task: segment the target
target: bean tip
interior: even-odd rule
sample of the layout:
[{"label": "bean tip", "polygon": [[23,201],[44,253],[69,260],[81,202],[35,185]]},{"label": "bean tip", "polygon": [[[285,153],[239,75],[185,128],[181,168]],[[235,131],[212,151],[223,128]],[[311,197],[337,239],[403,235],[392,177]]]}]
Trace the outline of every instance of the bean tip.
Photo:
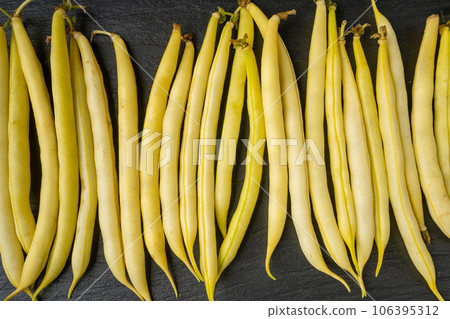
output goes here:
[{"label": "bean tip", "polygon": [[238,5],[243,8],[247,8],[245,7],[251,2],[248,0],[238,0]]},{"label": "bean tip", "polygon": [[176,23],[173,23],[172,26],[173,26],[173,30],[180,30],[181,29],[181,25]]}]

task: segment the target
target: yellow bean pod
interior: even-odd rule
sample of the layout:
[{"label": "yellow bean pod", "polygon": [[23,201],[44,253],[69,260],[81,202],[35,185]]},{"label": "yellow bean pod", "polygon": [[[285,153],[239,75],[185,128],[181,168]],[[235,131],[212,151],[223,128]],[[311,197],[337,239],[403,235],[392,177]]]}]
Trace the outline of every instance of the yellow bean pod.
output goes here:
[{"label": "yellow bean pod", "polygon": [[217,279],[217,254],[215,225],[214,200],[214,185],[215,141],[220,110],[220,106],[228,63],[230,48],[230,41],[234,24],[229,21],[225,25],[222,31],[217,50],[214,57],[209,75],[201,124],[200,129],[199,152],[198,180],[197,184],[198,190],[198,217],[200,260],[201,269],[205,282],[206,291],[209,300],[214,300],[214,289]]},{"label": "yellow bean pod", "polygon": [[308,150],[314,147],[317,151],[317,155],[307,161],[309,187],[313,210],[327,252],[336,263],[344,269],[353,271],[348,258],[346,249],[337,224],[328,188],[327,175],[325,163],[325,139],[323,127],[324,117],[324,101],[326,66],[327,36],[327,8],[324,0],[315,1],[317,6],[309,55],[305,117],[305,134]]},{"label": "yellow bean pod", "polygon": [[184,110],[189,91],[194,60],[195,50],[192,41],[186,39],[185,49],[170,93],[170,97],[164,117],[162,127],[162,136],[169,140],[162,144],[160,155],[160,192],[163,228],[169,245],[171,249],[188,267],[198,280],[196,272],[189,263],[185,250],[180,223],[179,205],[178,196],[178,165],[181,129],[184,115]]},{"label": "yellow bean pod", "polygon": [[325,110],[327,125],[329,152],[332,179],[334,188],[336,210],[336,214],[340,232],[350,252],[352,260],[359,274],[355,245],[356,231],[356,216],[347,160],[346,145],[342,107],[342,94],[341,90],[342,80],[342,69],[339,49],[338,44],[336,18],[336,5],[333,4],[328,7],[328,48],[326,62]]},{"label": "yellow bean pod", "polygon": [[99,222],[103,240],[103,248],[106,261],[111,271],[118,281],[131,290],[141,299],[143,298],[139,293],[128,281],[126,277],[125,265],[123,256],[124,252],[121,232],[119,210],[118,187],[117,174],[115,164],[115,154],[112,136],[112,127],[106,94],[103,82],[103,76],[88,39],[79,32],[75,31],[71,34],[77,42],[80,50],[84,71],[84,78],[86,85],[86,89],[87,103],[93,132],[94,151],[97,181],[98,203],[98,210]]},{"label": "yellow bean pod", "polygon": [[[244,103],[245,86],[246,78],[245,55],[240,47],[235,50],[231,72],[230,82],[225,110],[225,115],[222,129],[221,142],[217,163],[215,189],[215,200],[216,220],[223,237],[225,237],[227,232],[227,217],[230,204],[232,186],[232,175],[236,153],[237,142],[239,135],[242,111]],[[241,8],[239,15],[239,25],[237,38],[242,39],[246,35],[246,43],[251,48],[253,44],[254,34],[253,20],[250,14],[245,8]]]},{"label": "yellow bean pod", "polygon": [[439,300],[443,300],[436,287],[436,278],[434,265],[431,257],[421,236],[419,225],[413,210],[408,191],[405,174],[405,161],[404,154],[402,150],[402,144],[399,121],[396,109],[396,99],[394,82],[391,74],[386,36],[386,28],[382,25],[380,39],[378,40],[379,46],[377,67],[376,88],[376,95],[378,104],[380,129],[383,142],[389,190],[390,200],[399,230],[409,255],[416,268],[427,282],[430,288]]},{"label": "yellow bean pod", "polygon": [[[8,108],[10,72],[9,67],[11,68],[11,77],[14,73],[14,77],[11,81],[19,76],[23,77],[20,64],[13,60],[18,60],[17,49],[14,41],[11,46],[11,66],[9,66],[6,37],[3,26],[0,25],[0,252],[2,260],[2,266],[9,280],[14,287],[18,287],[22,272],[24,260],[21,244],[16,234],[8,184],[8,123],[9,115]],[[31,291],[27,289],[24,291],[31,296]]]},{"label": "yellow bean pod", "polygon": [[364,267],[371,254],[375,235],[374,197],[372,183],[372,173],[369,154],[366,129],[363,116],[362,105],[357,85],[350,62],[345,46],[346,41],[344,36],[346,21],[344,20],[341,27],[341,36],[338,41],[342,68],[343,100],[343,113],[345,137],[347,146],[347,153],[356,218],[356,244],[357,258],[359,273],[359,282],[362,292],[363,297],[367,295],[364,287],[362,275]]},{"label": "yellow bean pod", "polygon": [[58,214],[58,183],[59,169],[55,125],[50,102],[50,98],[43,74],[42,68],[23,24],[21,15],[22,5],[11,19],[12,27],[16,41],[24,75],[28,88],[34,115],[39,142],[42,171],[41,188],[38,218],[34,237],[29,251],[24,263],[21,279],[16,290],[4,300],[9,300],[22,290],[33,284],[44,268],[47,261],[56,231]]},{"label": "yellow bean pod", "polygon": [[148,102],[143,129],[144,136],[141,144],[140,173],[140,184],[141,208],[143,223],[144,235],[144,239],[147,249],[152,257],[161,269],[165,272],[171,283],[176,296],[178,296],[175,284],[168,268],[165,246],[165,239],[164,232],[161,220],[161,213],[159,195],[159,166],[162,125],[164,113],[167,105],[168,94],[176,69],[179,50],[181,40],[180,25],[173,24],[172,33],[154,79]]},{"label": "yellow bean pod", "polygon": [[61,273],[69,256],[75,234],[78,208],[79,186],[78,153],[76,135],[76,129],[73,102],[73,96],[71,82],[69,55],[67,44],[65,24],[65,10],[59,6],[53,14],[52,25],[52,35],[50,60],[52,84],[52,90],[55,118],[55,123],[58,146],[59,172],[59,209],[57,231],[43,280],[33,295],[33,299]]},{"label": "yellow bean pod", "polygon": [[356,80],[359,92],[366,131],[369,154],[372,173],[372,182],[374,194],[375,206],[375,240],[378,250],[378,261],[375,275],[377,276],[380,270],[382,264],[385,248],[388,242],[390,234],[389,203],[389,195],[384,154],[378,118],[378,113],[370,70],[361,44],[360,37],[365,26],[358,26],[355,34],[353,37],[353,48],[356,64]]},{"label": "yellow bean pod", "polygon": [[427,20],[426,26],[417,61],[412,91],[412,130],[415,152],[420,179],[427,203],[430,214],[434,221],[446,236],[450,238],[450,199],[446,191],[444,178],[440,169],[437,148],[433,128],[433,114],[432,107],[433,103],[434,83],[435,53],[436,49],[439,25],[439,15],[432,15]]},{"label": "yellow bean pod", "polygon": [[118,95],[118,118],[119,162],[119,191],[120,213],[121,224],[124,249],[125,265],[132,284],[143,298],[149,302],[151,299],[147,283],[145,264],[145,254],[142,236],[142,231],[139,194],[139,172],[127,159],[134,154],[129,154],[130,150],[127,146],[132,139],[138,134],[138,113],[137,90],[136,80],[130,57],[125,43],[119,35],[110,33],[103,31],[93,31],[92,35],[100,34],[104,34],[110,37],[113,43],[116,57],[117,71]]},{"label": "yellow bean pod", "polygon": [[86,87],[82,62],[78,45],[75,39],[71,36],[70,43],[70,63],[74,105],[77,135],[79,167],[81,184],[80,202],[78,214],[76,232],[72,252],[72,263],[73,280],[67,297],[70,298],[75,287],[78,281],[86,270],[90,261],[95,223],[97,212],[97,181],[95,165],[93,140],[91,122],[87,104]]},{"label": "yellow bean pod", "polygon": [[10,76],[9,109],[8,134],[9,140],[9,186],[11,197],[11,202],[17,236],[25,252],[28,253],[34,234],[36,225],[34,216],[31,210],[29,197],[30,197],[31,180],[30,161],[29,128],[29,114],[30,108],[27,84],[24,77],[14,34],[12,31],[10,46]]},{"label": "yellow bean pod", "polygon": [[377,25],[379,30],[381,26],[385,26],[388,34],[386,39],[390,66],[396,97],[396,107],[401,133],[402,147],[404,154],[404,158],[408,159],[405,163],[405,170],[407,186],[413,209],[419,224],[420,229],[425,240],[429,243],[430,239],[424,220],[422,196],[414,151],[412,143],[408,101],[405,79],[403,62],[395,32],[387,18],[381,14],[376,5],[376,0],[371,0]]},{"label": "yellow bean pod", "polygon": [[440,32],[441,36],[437,62],[436,67],[435,83],[434,106],[434,133],[436,141],[436,145],[439,164],[444,180],[447,194],[450,194],[450,131],[449,120],[450,112],[449,113],[450,92],[450,29],[448,25],[443,25]]},{"label": "yellow bean pod", "polygon": [[194,145],[200,134],[200,124],[202,116],[203,106],[209,73],[214,54],[215,43],[218,23],[221,16],[218,12],[214,12],[210,18],[202,46],[197,58],[192,76],[192,80],[186,107],[186,115],[184,121],[180,154],[179,192],[180,202],[180,222],[184,241],[190,261],[196,271],[198,277],[203,281],[203,278],[196,264],[193,249],[194,244],[197,234],[197,184],[197,149]]},{"label": "yellow bean pod", "polygon": [[261,62],[261,78],[262,98],[264,110],[264,114],[269,164],[269,182],[268,227],[268,239],[265,265],[267,274],[273,279],[275,279],[269,270],[270,259],[281,237],[284,227],[286,219],[288,192],[288,175],[286,153],[287,155],[286,137],[283,113],[283,106],[282,101],[279,97],[281,96],[280,71],[278,61],[278,28],[280,21],[280,15],[273,15],[269,20],[265,29],[264,40]]},{"label": "yellow bean pod", "polygon": [[260,185],[263,169],[263,161],[265,138],[265,133],[262,100],[260,82],[257,64],[255,56],[250,44],[244,48],[240,47],[235,50],[240,50],[245,57],[247,85],[247,110],[249,117],[250,133],[249,133],[247,157],[245,162],[246,166],[244,181],[238,204],[231,220],[229,228],[220,248],[218,258],[218,278],[223,271],[234,259],[241,244],[254,211],[260,189]]}]

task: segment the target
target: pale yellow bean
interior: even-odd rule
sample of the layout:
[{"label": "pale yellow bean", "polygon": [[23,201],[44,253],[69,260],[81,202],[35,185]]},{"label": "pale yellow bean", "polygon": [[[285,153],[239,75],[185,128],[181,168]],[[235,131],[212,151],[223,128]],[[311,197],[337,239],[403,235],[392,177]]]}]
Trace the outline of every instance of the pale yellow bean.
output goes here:
[{"label": "pale yellow bean", "polygon": [[[225,110],[225,115],[222,128],[221,141],[217,163],[216,171],[215,194],[215,200],[216,220],[223,237],[225,237],[227,232],[227,219],[231,196],[232,188],[232,175],[236,153],[237,141],[239,137],[241,118],[244,101],[246,77],[245,56],[241,48],[236,48],[231,71],[229,90]],[[241,8],[239,15],[239,25],[237,39],[243,39],[246,34],[246,44],[251,48],[253,44],[254,33],[253,20],[250,14],[245,8]]]},{"label": "pale yellow bean", "polygon": [[430,214],[434,221],[446,236],[450,238],[450,199],[446,191],[444,179],[440,169],[436,144],[433,129],[433,114],[432,110],[434,86],[435,53],[436,49],[439,23],[439,15],[432,15],[427,20],[426,26],[416,66],[412,92],[412,130],[415,152],[422,188],[424,192]]},{"label": "pale yellow bean", "polygon": [[431,241],[424,221],[422,197],[415,156],[414,155],[414,149],[412,143],[408,101],[405,79],[404,69],[402,57],[394,30],[387,18],[381,14],[376,5],[376,0],[371,0],[378,29],[382,26],[385,26],[387,31],[387,45],[390,67],[394,84],[396,100],[396,107],[400,129],[404,158],[408,159],[405,163],[405,170],[407,186],[413,209],[421,230],[422,234],[426,241]]},{"label": "pale yellow bean", "polygon": [[[0,251],[3,268],[9,280],[14,287],[18,287],[23,268],[24,258],[21,245],[16,234],[8,184],[8,121],[9,117],[8,106],[9,85],[10,77],[6,37],[3,26],[0,25]],[[15,74],[11,81],[19,76],[23,77],[19,62],[13,60],[18,60],[17,48],[14,42],[12,42],[11,49],[11,75]],[[31,296],[30,290],[28,288],[24,291]],[[24,83],[18,83],[19,85]]]}]

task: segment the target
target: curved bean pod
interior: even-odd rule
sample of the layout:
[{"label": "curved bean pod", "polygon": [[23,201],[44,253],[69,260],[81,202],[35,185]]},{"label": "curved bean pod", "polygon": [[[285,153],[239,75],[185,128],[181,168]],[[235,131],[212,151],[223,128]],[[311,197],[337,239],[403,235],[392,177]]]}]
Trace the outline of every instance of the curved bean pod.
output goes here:
[{"label": "curved bean pod", "polygon": [[375,276],[377,276],[380,270],[382,264],[385,248],[388,242],[390,234],[389,203],[389,195],[384,154],[378,118],[378,113],[370,70],[361,44],[360,37],[363,32],[365,26],[357,26],[357,30],[353,38],[353,48],[356,64],[356,80],[359,92],[366,131],[372,174],[372,180],[375,202],[375,240],[378,250],[378,261]]},{"label": "curved bean pod", "polygon": [[353,273],[353,271],[348,258],[346,249],[337,224],[330,196],[328,187],[326,167],[323,160],[325,157],[325,140],[323,127],[324,117],[324,100],[326,65],[327,39],[327,9],[324,1],[320,0],[316,2],[317,7],[311,42],[311,48],[309,54],[305,118],[305,134],[307,141],[312,141],[317,149],[321,157],[312,159],[307,162],[309,187],[313,210],[326,249],[331,258],[341,267]]},{"label": "curved bean pod", "polygon": [[434,133],[436,140],[437,153],[439,164],[444,180],[447,194],[450,194],[450,133],[449,118],[450,114],[449,110],[450,94],[450,74],[449,70],[450,66],[450,29],[448,25],[444,25],[440,31],[441,37],[437,62],[436,67],[435,85],[434,106]]},{"label": "curved bean pod", "polygon": [[34,114],[39,142],[42,171],[41,189],[38,218],[34,237],[29,251],[25,261],[20,282],[16,290],[4,300],[9,300],[22,290],[33,284],[44,268],[47,261],[56,231],[58,214],[58,192],[58,152],[54,120],[51,108],[50,100],[41,65],[22,22],[21,11],[24,6],[20,6],[12,18],[11,22],[18,49],[23,72],[29,91],[30,98]]},{"label": "curved bean pod", "polygon": [[103,240],[103,248],[106,261],[111,271],[118,281],[131,290],[141,299],[143,298],[139,293],[127,280],[123,255],[123,244],[121,236],[121,232],[119,212],[118,187],[114,147],[112,137],[112,129],[110,116],[106,94],[103,82],[103,76],[88,39],[79,32],[75,31],[71,34],[77,42],[80,50],[84,71],[84,77],[86,85],[86,91],[87,101],[93,133],[94,151],[97,181],[98,203],[98,210],[99,222]]},{"label": "curved bean pod", "polygon": [[341,87],[342,83],[341,64],[337,33],[336,16],[336,4],[331,4],[328,9],[328,48],[326,62],[325,110],[327,125],[329,152],[332,179],[334,187],[336,214],[340,232],[344,240],[350,251],[353,263],[359,273],[355,247],[356,229],[356,216],[347,160],[346,145],[342,107],[342,96]]},{"label": "curved bean pod", "polygon": [[432,110],[434,87],[434,81],[435,55],[439,24],[439,15],[433,15],[427,18],[426,26],[417,61],[412,91],[412,117],[411,121],[415,153],[418,167],[421,184],[424,192],[430,214],[434,221],[446,236],[450,238],[450,199],[446,191],[444,179],[439,164],[436,142],[433,132],[433,114]]},{"label": "curved bean pod", "polygon": [[[231,220],[229,228],[220,248],[218,258],[218,278],[223,271],[234,259],[241,244],[254,211],[260,189],[260,182],[262,177],[263,167],[264,144],[258,148],[256,148],[265,138],[265,133],[261,90],[257,64],[254,53],[250,44],[245,47],[239,47],[235,50],[240,50],[245,57],[247,85],[247,109],[249,117],[250,130],[248,143],[248,147],[254,150],[247,150],[246,167],[244,181],[238,204]],[[260,158],[255,158],[253,151],[257,153]]]},{"label": "curved bean pod", "polygon": [[[241,48],[236,48],[231,71],[230,83],[225,110],[225,115],[222,129],[221,140],[216,170],[215,195],[215,200],[216,220],[223,237],[226,237],[227,229],[227,217],[230,204],[231,194],[231,187],[233,167],[233,163],[236,156],[236,148],[239,135],[244,98],[246,77],[245,56]],[[239,19],[238,39],[243,39],[245,34],[247,35],[246,42],[248,46],[252,47],[254,36],[253,18],[245,8],[241,8]]]},{"label": "curved bean pod", "polygon": [[405,161],[404,154],[402,150],[402,143],[400,129],[396,107],[396,99],[394,82],[390,71],[390,67],[386,36],[386,28],[382,25],[380,39],[378,40],[379,46],[377,68],[376,89],[376,93],[379,110],[379,117],[380,129],[383,142],[388,181],[389,189],[390,199],[397,224],[401,235],[409,255],[414,265],[427,282],[430,288],[439,300],[443,300],[436,287],[436,278],[434,264],[422,238],[418,222],[414,213],[410,199],[406,182],[405,171]]},{"label": "curved bean pod", "polygon": [[165,163],[160,166],[160,190],[161,206],[163,214],[162,217],[163,228],[169,245],[174,253],[185,263],[197,279],[196,272],[189,264],[186,254],[180,224],[180,220],[178,194],[178,165],[181,129],[183,121],[184,111],[191,81],[195,51],[192,41],[186,38],[186,43],[184,52],[173,84],[170,93],[170,97],[164,117],[162,125],[162,137],[171,139],[161,146],[160,159],[160,163]]},{"label": "curved bean pod", "polygon": [[9,110],[8,135],[9,139],[9,186],[14,220],[17,236],[25,252],[28,253],[35,231],[35,219],[31,210],[30,203],[31,174],[30,167],[29,123],[29,114],[30,108],[27,84],[24,77],[14,34],[13,31],[11,35],[10,53],[11,57],[10,62],[10,77]]},{"label": "curved bean pod", "polygon": [[[141,144],[140,175],[141,208],[143,221],[144,239],[147,249],[152,257],[161,269],[165,272],[173,287],[176,296],[179,296],[176,287],[168,268],[165,246],[165,239],[164,232],[161,220],[161,214],[159,196],[159,170],[158,166],[160,157],[160,146],[161,140],[159,137],[162,130],[162,122],[167,103],[168,94],[176,69],[179,50],[181,40],[180,25],[173,24],[172,33],[156,73],[150,94],[147,107],[143,129],[144,133],[148,132],[152,134],[148,139],[144,136]],[[144,150],[144,146],[152,152],[149,153]]]},{"label": "curved bean pod", "polygon": [[118,92],[119,162],[119,191],[120,213],[121,224],[124,249],[125,265],[132,284],[143,298],[149,302],[151,299],[147,283],[145,264],[145,254],[142,236],[142,232],[139,195],[139,173],[127,160],[130,155],[127,147],[130,140],[138,134],[138,113],[137,90],[136,80],[130,57],[125,43],[119,35],[102,31],[93,31],[91,35],[102,34],[109,36],[113,44],[116,57],[117,71]]},{"label": "curved bean pod", "polygon": [[183,128],[182,141],[180,152],[179,194],[180,200],[180,222],[184,241],[189,258],[199,278],[204,280],[196,264],[193,249],[194,244],[197,234],[197,189],[196,185],[197,179],[197,149],[194,145],[194,140],[198,139],[200,132],[200,124],[202,116],[203,106],[209,73],[214,54],[217,28],[219,20],[221,16],[218,12],[214,12],[209,21],[204,40],[196,61],[192,77],[191,87],[190,87]]},{"label": "curved bean pod", "polygon": [[74,238],[76,226],[78,205],[79,185],[78,153],[76,135],[76,131],[71,80],[69,56],[67,45],[65,22],[65,10],[59,6],[53,14],[52,23],[52,35],[50,60],[52,84],[52,90],[55,118],[55,123],[58,146],[59,172],[59,209],[57,230],[44,277],[39,286],[33,294],[33,299],[61,273],[68,259]]},{"label": "curved bean pod", "polygon": [[[8,127],[9,111],[8,113],[9,85],[12,89],[16,84],[13,80],[22,78],[22,82],[17,83],[19,91],[23,87],[24,81],[21,68],[16,46],[13,39],[11,43],[11,79],[10,75],[6,37],[3,26],[0,25],[0,252],[2,260],[2,266],[9,280],[13,286],[18,287],[23,269],[24,259],[21,244],[16,234],[8,184]],[[24,291],[31,297],[31,292],[28,288]],[[20,93],[16,90],[16,94]]]},{"label": "curved bean pod", "polygon": [[230,42],[234,23],[229,21],[224,26],[211,68],[209,75],[204,107],[200,129],[200,135],[198,177],[198,217],[200,260],[200,264],[205,283],[206,290],[209,300],[214,300],[214,289],[217,279],[217,254],[215,225],[214,200],[214,174],[215,142],[219,115],[224,83],[228,64]]},{"label": "curved bean pod", "polygon": [[261,78],[262,98],[264,110],[264,114],[269,164],[269,180],[268,237],[267,249],[265,265],[267,274],[273,279],[275,279],[271,273],[269,265],[271,256],[281,237],[284,227],[286,218],[288,193],[288,174],[287,167],[282,155],[286,156],[287,152],[285,127],[284,122],[282,101],[279,97],[281,96],[280,71],[278,61],[278,28],[280,21],[280,15],[273,15],[269,20],[265,29],[264,40],[261,62]]},{"label": "curved bean pod", "polygon": [[82,63],[79,48],[75,39],[71,36],[70,43],[70,63],[76,124],[77,132],[78,153],[80,176],[82,186],[81,190],[76,232],[72,252],[72,264],[73,280],[67,297],[70,298],[77,283],[85,271],[90,261],[94,229],[97,212],[97,181],[95,165],[93,140],[91,122],[87,105],[86,88]]},{"label": "curved bean pod", "polygon": [[374,197],[372,183],[372,173],[370,161],[370,157],[367,142],[367,135],[363,115],[360,97],[357,85],[346,49],[344,44],[346,43],[344,34],[346,22],[345,19],[341,27],[341,36],[338,41],[340,53],[342,69],[343,99],[343,112],[345,136],[347,147],[348,164],[350,173],[352,190],[356,216],[356,242],[357,258],[359,273],[359,283],[361,287],[363,297],[367,295],[364,287],[362,275],[364,267],[371,254],[375,235]]},{"label": "curved bean pod", "polygon": [[402,144],[402,148],[404,153],[404,158],[408,159],[405,163],[405,170],[407,186],[414,212],[417,219],[423,236],[426,241],[430,243],[430,238],[425,224],[423,211],[422,196],[413,145],[412,146],[411,130],[409,118],[409,109],[402,56],[398,44],[395,32],[387,18],[381,14],[377,7],[375,0],[371,0],[377,25],[379,30],[381,26],[385,26],[388,34],[386,39],[390,66],[396,97],[396,107],[400,128]]}]

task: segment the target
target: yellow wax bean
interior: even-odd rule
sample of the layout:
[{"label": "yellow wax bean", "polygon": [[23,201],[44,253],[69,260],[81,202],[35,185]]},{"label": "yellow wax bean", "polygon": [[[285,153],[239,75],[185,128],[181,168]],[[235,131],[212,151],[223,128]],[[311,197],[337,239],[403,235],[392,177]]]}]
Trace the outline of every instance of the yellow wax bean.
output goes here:
[{"label": "yellow wax bean", "polygon": [[[0,25],[0,252],[2,260],[2,266],[9,280],[14,287],[18,287],[23,269],[24,259],[21,244],[16,234],[8,184],[8,124],[9,114],[8,110],[9,88],[9,81],[14,85],[12,81],[21,76],[22,81],[18,85],[22,84],[19,90],[23,88],[23,77],[19,62],[17,63],[18,58],[16,45],[12,41],[11,50],[11,79],[10,75],[6,38],[3,26]],[[31,296],[30,290],[28,288],[24,291]],[[16,94],[20,92],[16,90]]]},{"label": "yellow wax bean", "polygon": [[81,190],[76,233],[72,253],[72,264],[73,280],[69,291],[68,297],[69,299],[78,281],[85,271],[90,261],[94,229],[97,212],[97,181],[94,156],[94,148],[91,123],[87,104],[86,87],[82,62],[78,45],[75,39],[71,36],[70,43],[70,62],[75,116],[77,132],[78,153],[80,176],[82,186]]},{"label": "yellow wax bean", "polygon": [[205,99],[204,108],[200,129],[199,152],[198,181],[198,217],[200,260],[200,264],[205,283],[206,290],[209,300],[214,300],[214,289],[217,279],[217,254],[215,224],[214,201],[214,175],[215,141],[223,89],[228,63],[231,36],[234,25],[232,22],[227,22],[222,32],[216,53],[213,60],[209,76]]},{"label": "yellow wax bean", "polygon": [[387,34],[386,39],[390,66],[394,87],[396,99],[396,110],[400,127],[402,146],[404,158],[408,159],[405,163],[405,171],[407,186],[413,209],[423,236],[428,243],[430,238],[425,225],[423,211],[422,196],[413,145],[412,146],[411,130],[409,118],[409,110],[407,93],[405,79],[403,63],[395,32],[387,18],[381,14],[377,7],[375,0],[371,0],[378,29],[382,26],[386,26]]},{"label": "yellow wax bean", "polygon": [[77,42],[80,50],[84,71],[84,78],[86,85],[86,95],[92,128],[94,147],[94,154],[96,170],[98,199],[98,208],[99,222],[103,240],[103,248],[106,261],[111,271],[118,281],[134,292],[138,297],[142,299],[142,297],[139,293],[127,280],[123,255],[124,250],[121,236],[121,232],[119,210],[118,187],[114,147],[112,139],[112,128],[107,99],[103,81],[103,76],[88,39],[79,32],[75,31],[71,34]]},{"label": "yellow wax bean", "polygon": [[[192,270],[186,255],[180,223],[179,205],[178,196],[178,165],[180,142],[180,137],[184,114],[184,110],[189,91],[194,60],[195,51],[193,43],[188,39],[190,35],[185,38],[186,43],[184,52],[170,93],[170,97],[164,117],[162,127],[162,136],[169,140],[162,144],[160,155],[160,192],[163,228],[169,245],[174,253]],[[196,277],[196,270],[192,272]]]},{"label": "yellow wax bean", "polygon": [[[217,223],[224,238],[227,232],[227,217],[230,204],[233,167],[236,156],[237,141],[239,137],[242,111],[244,103],[245,86],[246,78],[245,55],[242,51],[242,48],[236,48],[231,71],[230,83],[225,110],[225,115],[222,129],[221,142],[217,163],[215,189],[215,206]],[[246,44],[251,48],[253,43],[254,34],[253,19],[246,9],[242,8],[239,13],[239,25],[237,39],[243,39],[246,34]]]},{"label": "yellow wax bean", "polygon": [[18,49],[24,76],[28,87],[36,125],[39,142],[42,171],[41,188],[39,210],[35,233],[32,243],[25,261],[20,282],[16,290],[5,299],[10,300],[19,292],[33,284],[44,268],[47,261],[56,231],[58,214],[58,179],[59,175],[58,152],[54,120],[51,108],[50,100],[41,65],[22,22],[21,12],[23,8],[30,1],[25,1],[16,11],[11,20],[12,26]]},{"label": "yellow wax bean", "polygon": [[29,113],[30,109],[28,91],[27,85],[24,77],[16,42],[13,32],[12,31],[10,49],[10,71],[9,112],[8,132],[9,140],[9,187],[11,195],[11,202],[16,230],[17,236],[25,252],[29,251],[36,227],[34,216],[31,210],[29,197],[30,197],[31,180],[30,161],[29,128]]},{"label": "yellow wax bean", "polygon": [[449,108],[450,71],[449,73],[450,63],[450,27],[446,25],[440,30],[441,36],[438,57],[436,67],[435,83],[434,106],[434,133],[436,141],[437,152],[439,164],[444,180],[447,194],[450,194],[450,143]]},{"label": "yellow wax bean", "polygon": [[210,18],[202,46],[197,58],[194,69],[186,109],[186,115],[184,121],[181,146],[179,159],[180,163],[179,184],[180,210],[180,220],[183,237],[187,252],[191,263],[196,271],[198,277],[203,280],[195,260],[193,248],[197,232],[197,148],[194,144],[199,137],[203,106],[209,73],[214,54],[215,43],[218,23],[221,16],[218,12],[214,12]]},{"label": "yellow wax bean", "polygon": [[372,182],[375,200],[375,240],[378,250],[378,261],[375,275],[378,275],[383,259],[384,251],[389,239],[390,231],[389,206],[389,195],[384,154],[378,118],[378,113],[370,70],[361,43],[360,38],[365,26],[357,26],[353,40],[353,48],[356,64],[356,80],[360,96],[362,109],[366,131],[372,174]]},{"label": "yellow wax bean", "polygon": [[173,24],[172,33],[154,79],[148,102],[143,129],[145,134],[149,133],[149,137],[143,136],[143,142],[141,143],[140,176],[141,209],[142,213],[145,244],[151,256],[167,275],[173,287],[176,296],[178,296],[176,287],[168,268],[165,246],[165,239],[164,232],[161,220],[161,213],[159,195],[159,166],[162,125],[164,113],[167,105],[168,94],[176,69],[179,50],[181,40],[180,25]]},{"label": "yellow wax bean", "polygon": [[267,144],[269,164],[269,196],[268,219],[268,240],[265,266],[267,274],[273,279],[275,279],[271,274],[269,265],[271,256],[281,237],[284,227],[287,214],[288,182],[288,175],[286,159],[282,155],[286,156],[287,152],[285,127],[284,122],[282,101],[279,97],[281,96],[280,71],[278,60],[278,28],[280,21],[280,15],[274,15],[269,20],[266,26],[264,36],[264,42],[261,61],[261,76],[262,98],[264,110],[265,127],[267,138]]},{"label": "yellow wax bean", "polygon": [[450,199],[446,191],[444,178],[440,169],[436,144],[433,128],[433,114],[432,110],[434,87],[434,83],[435,55],[439,24],[439,15],[432,15],[427,20],[424,36],[422,41],[416,66],[412,92],[413,103],[412,108],[412,130],[415,152],[420,179],[427,203],[430,214],[434,221],[446,236],[450,238]]},{"label": "yellow wax bean", "polygon": [[390,199],[397,224],[409,255],[414,265],[427,282],[432,292],[436,295],[438,299],[443,300],[436,287],[434,264],[421,236],[419,225],[413,210],[407,187],[405,173],[405,161],[404,154],[402,150],[402,144],[399,121],[396,109],[396,99],[394,82],[391,74],[386,36],[386,28],[381,26],[381,36],[378,41],[379,45],[377,68],[376,93],[379,110],[379,117],[380,129],[383,142],[389,190]]},{"label": "yellow wax bean", "polygon": [[328,43],[329,48],[327,52],[326,69],[325,104],[325,108],[327,123],[328,140],[330,156],[331,173],[334,189],[337,220],[341,234],[350,251],[353,263],[359,273],[355,247],[356,227],[356,216],[347,160],[346,145],[342,107],[342,95],[341,88],[342,82],[340,54],[337,41],[336,10],[336,5],[334,4],[328,7],[329,12],[328,19]]},{"label": "yellow wax bean", "polygon": [[237,208],[232,217],[228,231],[220,248],[218,259],[218,278],[223,271],[234,259],[241,244],[254,211],[260,189],[260,185],[263,169],[263,161],[265,138],[265,133],[261,90],[257,64],[255,56],[250,44],[244,44],[244,48],[238,46],[237,50],[241,50],[245,57],[247,85],[247,108],[249,119],[250,129],[244,181]]},{"label": "yellow wax bean", "polygon": [[341,27],[341,36],[338,41],[342,67],[343,99],[343,112],[345,136],[347,144],[347,153],[356,218],[356,242],[357,258],[362,296],[366,296],[362,275],[364,267],[371,253],[375,236],[374,196],[373,193],[371,167],[367,139],[366,127],[365,127],[360,97],[357,85],[350,62],[345,46],[346,41],[344,36],[346,21],[344,20]]},{"label": "yellow wax bean", "polygon": [[79,187],[78,152],[77,148],[76,131],[71,80],[69,56],[67,45],[64,14],[67,14],[62,7],[58,7],[53,15],[52,24],[52,34],[50,64],[51,68],[52,88],[56,130],[58,146],[59,170],[59,209],[57,230],[54,243],[47,264],[47,268],[43,279],[33,296],[33,299],[61,273],[69,256],[74,238],[76,227],[78,205]]},{"label": "yellow wax bean", "polygon": [[116,57],[118,89],[119,147],[119,192],[120,214],[125,261],[125,265],[129,275],[131,282],[142,297],[147,301],[151,300],[147,282],[145,266],[145,254],[142,233],[139,194],[139,171],[127,162],[127,159],[134,154],[128,154],[129,150],[127,146],[130,140],[138,134],[138,113],[137,90],[136,80],[130,57],[125,43],[119,35],[110,33],[103,31],[93,31],[92,36],[99,34],[109,35],[113,43]]},{"label": "yellow wax bean", "polygon": [[347,253],[344,242],[341,236],[335,217],[328,188],[326,167],[324,162],[325,150],[325,140],[323,127],[324,117],[324,99],[326,67],[327,35],[327,12],[325,1],[316,1],[317,7],[309,56],[305,117],[305,134],[308,144],[309,140],[317,150],[320,157],[315,157],[307,161],[309,186],[313,209],[325,247],[329,254],[338,265],[344,269],[353,272]]}]

